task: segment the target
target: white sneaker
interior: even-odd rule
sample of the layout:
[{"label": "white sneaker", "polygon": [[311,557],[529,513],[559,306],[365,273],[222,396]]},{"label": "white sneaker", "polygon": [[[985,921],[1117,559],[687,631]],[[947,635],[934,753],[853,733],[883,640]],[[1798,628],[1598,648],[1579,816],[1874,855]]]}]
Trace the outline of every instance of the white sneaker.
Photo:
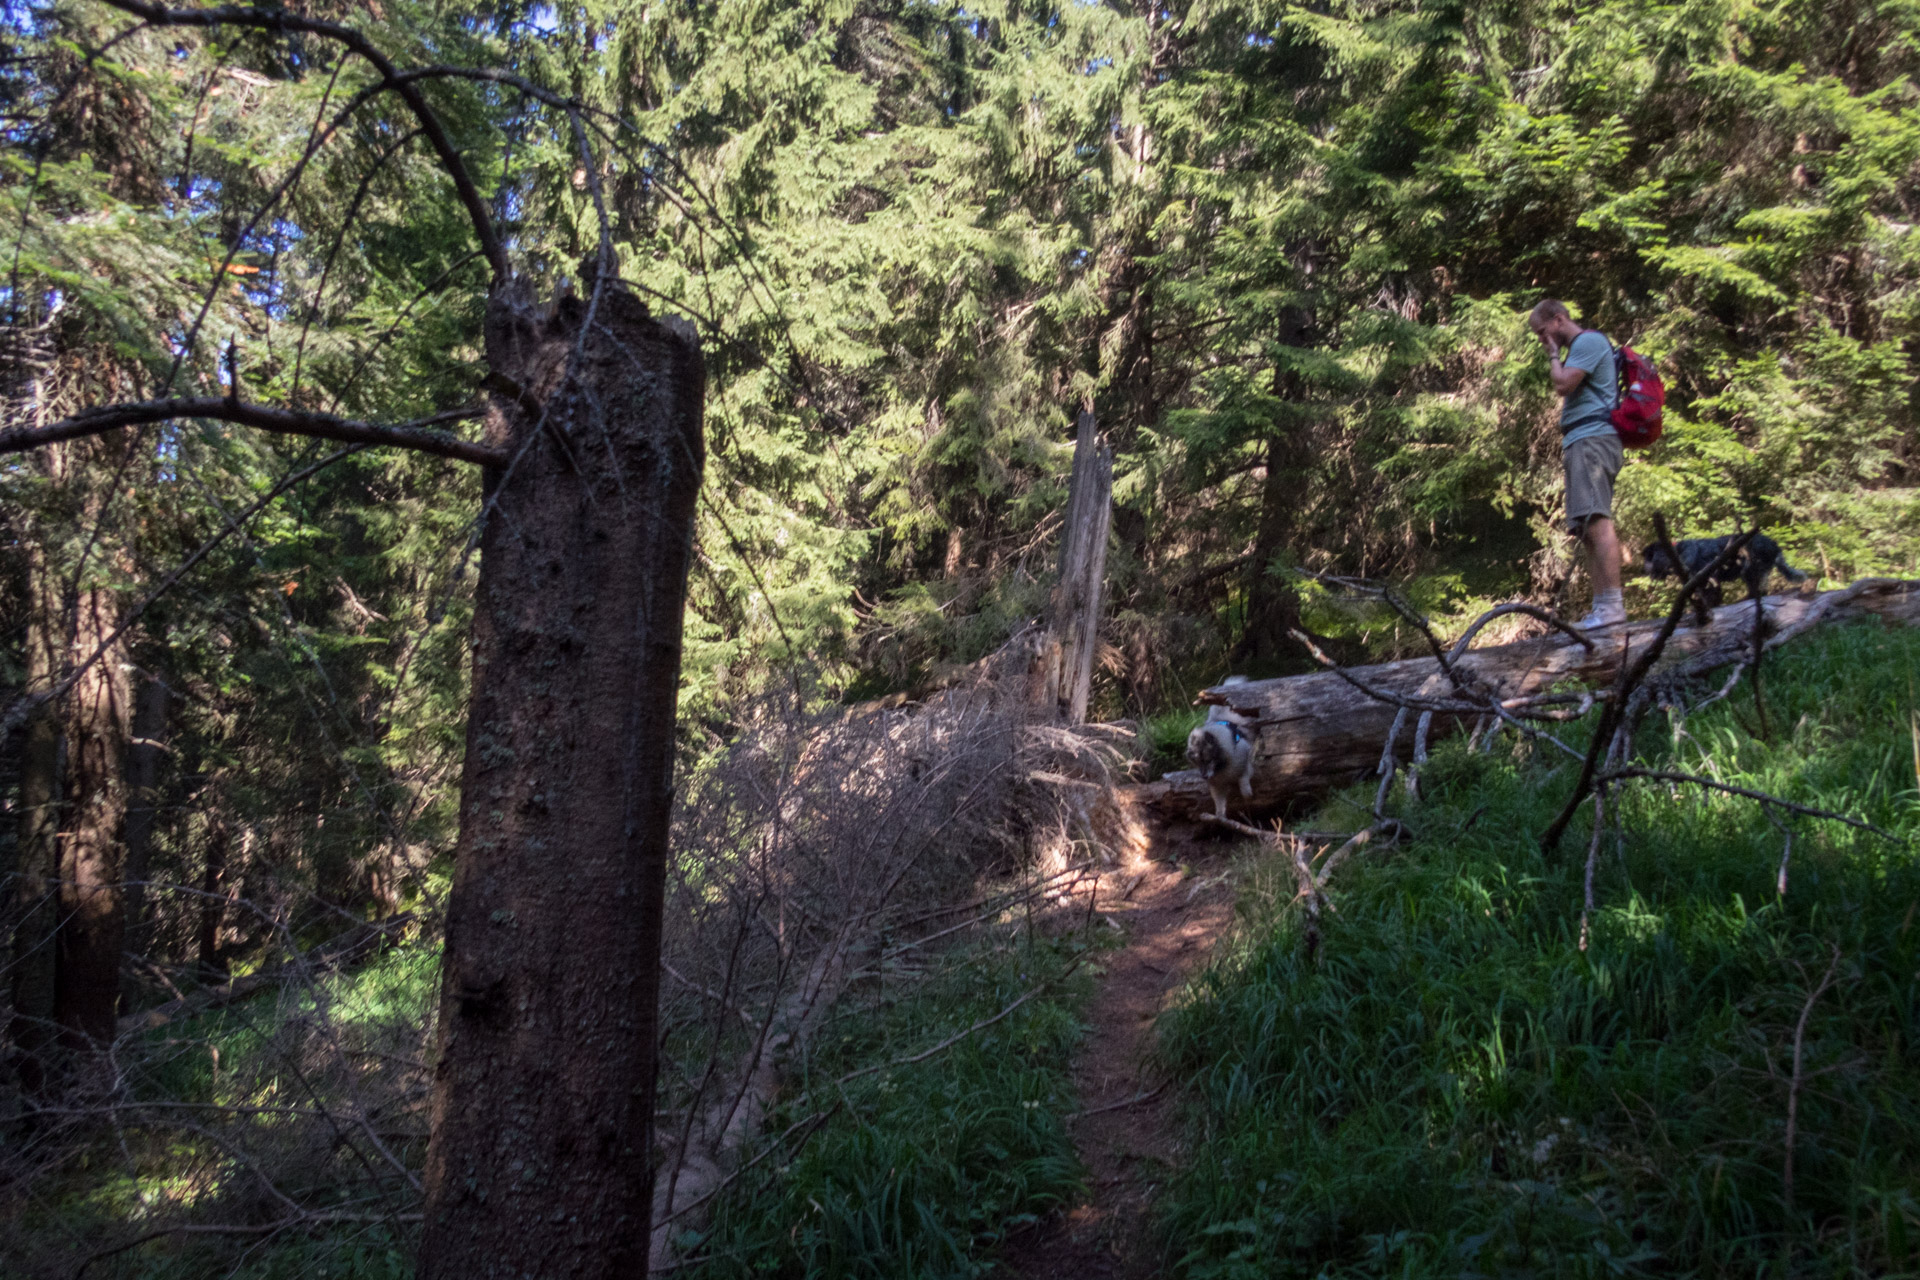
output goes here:
[{"label": "white sneaker", "polygon": [[1624,624],[1627,620],[1624,608],[1604,609],[1597,606],[1587,615],[1572,625],[1577,629],[1583,631],[1598,630],[1613,626]]}]

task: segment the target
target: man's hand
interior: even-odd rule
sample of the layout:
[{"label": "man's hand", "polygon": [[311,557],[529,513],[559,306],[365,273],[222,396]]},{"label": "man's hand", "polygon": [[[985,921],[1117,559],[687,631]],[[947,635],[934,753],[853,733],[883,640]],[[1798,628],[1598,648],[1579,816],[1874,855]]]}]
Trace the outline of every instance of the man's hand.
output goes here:
[{"label": "man's hand", "polygon": [[1536,331],[1536,335],[1540,340],[1548,356],[1550,381],[1555,391],[1564,398],[1571,395],[1586,378],[1586,370],[1566,367],[1561,360],[1559,340],[1552,331]]},{"label": "man's hand", "polygon": [[1563,399],[1572,395],[1586,379],[1588,371],[1575,367],[1568,367],[1562,362],[1557,349],[1549,343],[1549,373],[1550,381],[1554,389]]}]

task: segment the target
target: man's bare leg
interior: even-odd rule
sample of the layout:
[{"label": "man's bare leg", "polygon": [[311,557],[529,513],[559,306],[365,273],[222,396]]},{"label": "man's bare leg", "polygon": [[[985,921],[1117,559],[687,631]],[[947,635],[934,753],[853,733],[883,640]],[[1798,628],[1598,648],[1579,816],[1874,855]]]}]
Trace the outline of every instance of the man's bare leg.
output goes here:
[{"label": "man's bare leg", "polygon": [[1622,569],[1617,531],[1613,519],[1605,516],[1595,516],[1585,521],[1581,536],[1586,547],[1589,571],[1594,590],[1593,610],[1576,625],[1584,629],[1613,625],[1626,620],[1621,592]]},{"label": "man's bare leg", "polygon": [[1616,526],[1611,517],[1595,516],[1586,522],[1583,537],[1587,551],[1590,576],[1596,595],[1604,591],[1620,591],[1622,584],[1622,564]]}]

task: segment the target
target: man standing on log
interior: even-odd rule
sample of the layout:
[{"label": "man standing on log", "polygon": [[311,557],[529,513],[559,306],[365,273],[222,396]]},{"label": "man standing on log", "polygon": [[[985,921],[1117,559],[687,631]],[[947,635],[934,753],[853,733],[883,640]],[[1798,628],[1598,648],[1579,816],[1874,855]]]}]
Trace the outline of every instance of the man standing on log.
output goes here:
[{"label": "man standing on log", "polygon": [[1592,611],[1575,625],[1582,629],[1598,629],[1626,621],[1622,597],[1620,548],[1611,509],[1614,483],[1624,460],[1623,444],[1610,418],[1618,394],[1612,346],[1600,332],[1581,328],[1561,301],[1545,298],[1532,309],[1528,324],[1547,350],[1551,383],[1563,400],[1560,427],[1565,474],[1567,530],[1584,541],[1594,596]]}]

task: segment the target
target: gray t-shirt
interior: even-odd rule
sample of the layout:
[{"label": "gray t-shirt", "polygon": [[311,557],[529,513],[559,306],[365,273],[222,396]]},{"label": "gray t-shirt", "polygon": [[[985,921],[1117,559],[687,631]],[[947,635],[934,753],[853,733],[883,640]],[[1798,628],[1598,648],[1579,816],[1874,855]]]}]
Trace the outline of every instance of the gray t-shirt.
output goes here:
[{"label": "gray t-shirt", "polygon": [[1563,443],[1599,435],[1603,429],[1612,430],[1610,416],[1616,401],[1616,378],[1612,347],[1600,333],[1591,330],[1580,333],[1569,346],[1565,367],[1583,369],[1587,375],[1572,394],[1565,399],[1560,420],[1560,429]]}]

